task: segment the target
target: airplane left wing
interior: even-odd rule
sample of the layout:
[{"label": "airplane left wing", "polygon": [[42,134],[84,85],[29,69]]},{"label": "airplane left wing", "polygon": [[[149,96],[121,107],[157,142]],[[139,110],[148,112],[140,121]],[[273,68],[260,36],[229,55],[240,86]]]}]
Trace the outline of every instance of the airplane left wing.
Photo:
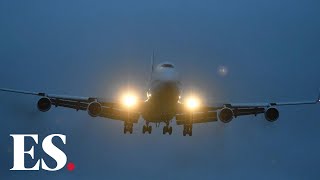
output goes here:
[{"label": "airplane left wing", "polygon": [[225,123],[229,123],[232,119],[240,116],[264,114],[266,119],[271,122],[277,120],[279,116],[279,112],[277,108],[279,106],[305,105],[308,104],[316,104],[320,102],[320,91],[316,100],[304,101],[291,102],[287,102],[255,103],[221,103],[209,106],[202,106],[194,112],[189,112],[181,109],[183,108],[183,104],[181,104],[180,111],[176,116],[176,121],[178,125],[192,124],[197,123],[202,123],[211,122],[215,121],[220,120]]},{"label": "airplane left wing", "polygon": [[137,108],[129,110],[123,106],[120,102],[114,102],[108,101],[102,98],[92,97],[86,97],[70,96],[62,95],[48,94],[41,92],[37,92],[25,91],[10,89],[0,88],[0,91],[22,94],[33,95],[42,97],[38,100],[37,106],[40,111],[45,112],[49,110],[53,106],[58,107],[62,107],[74,109],[78,111],[79,110],[88,111],[88,114],[93,117],[101,117],[133,123],[137,123],[140,116],[139,106],[141,106],[143,102],[139,102]]}]

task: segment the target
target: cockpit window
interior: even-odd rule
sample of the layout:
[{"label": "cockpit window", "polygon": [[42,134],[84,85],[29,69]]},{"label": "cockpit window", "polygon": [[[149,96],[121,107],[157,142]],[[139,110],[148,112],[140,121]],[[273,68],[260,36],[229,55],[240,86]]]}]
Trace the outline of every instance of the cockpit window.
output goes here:
[{"label": "cockpit window", "polygon": [[172,68],[173,68],[175,67],[171,64],[162,64],[161,67]]}]

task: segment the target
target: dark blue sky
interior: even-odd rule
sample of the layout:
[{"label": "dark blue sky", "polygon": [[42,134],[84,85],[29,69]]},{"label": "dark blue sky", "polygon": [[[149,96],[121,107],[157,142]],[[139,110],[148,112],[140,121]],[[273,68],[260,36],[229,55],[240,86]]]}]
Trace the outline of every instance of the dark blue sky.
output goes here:
[{"label": "dark blue sky", "polygon": [[[150,58],[152,51],[156,50],[156,62],[171,61],[177,65],[187,91],[191,89],[201,93],[209,101],[255,102],[284,101],[314,99],[320,86],[320,33],[320,14],[318,1],[278,0],[265,1],[247,0],[200,1],[174,0],[152,1],[148,0],[136,1],[5,1],[0,1],[0,86],[4,87],[83,96],[100,96],[113,99],[120,90],[128,84],[136,89],[143,97],[150,70]],[[194,137],[182,137],[182,128],[174,125],[173,136],[162,136],[162,128],[155,128],[152,135],[142,135],[142,121],[134,127],[134,135],[123,135],[123,123],[106,119],[89,117],[86,112],[58,108],[46,113],[37,112],[36,105],[37,97],[0,93],[0,112],[1,116],[0,137],[0,179],[74,179],[87,179],[91,176],[95,179],[227,179],[320,179],[320,173],[318,169],[320,147],[318,139],[320,135],[319,105],[281,108],[280,120],[274,123],[267,123],[262,116],[238,118],[226,125],[219,122],[194,126]],[[67,134],[67,145],[61,146],[68,155],[68,161],[73,161],[76,165],[76,170],[70,173],[66,169],[53,173],[43,172],[12,172],[8,171],[12,166],[12,140],[8,135],[14,133],[38,133],[41,139],[52,133]],[[227,76],[221,77],[217,72],[218,66],[227,66],[229,72]],[[36,148],[36,158],[42,158],[41,148]]]}]

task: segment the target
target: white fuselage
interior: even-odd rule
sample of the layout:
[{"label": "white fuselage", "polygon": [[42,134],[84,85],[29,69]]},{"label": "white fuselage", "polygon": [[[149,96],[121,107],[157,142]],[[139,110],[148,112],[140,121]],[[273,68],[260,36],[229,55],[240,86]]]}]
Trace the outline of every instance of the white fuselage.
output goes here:
[{"label": "white fuselage", "polygon": [[180,97],[181,91],[181,84],[179,76],[174,66],[170,63],[162,63],[155,67],[154,71],[152,72],[152,76],[150,81],[148,95],[148,99],[145,105],[144,111],[142,114],[145,120],[152,122],[159,122],[171,120],[174,116],[176,112],[177,105]]}]

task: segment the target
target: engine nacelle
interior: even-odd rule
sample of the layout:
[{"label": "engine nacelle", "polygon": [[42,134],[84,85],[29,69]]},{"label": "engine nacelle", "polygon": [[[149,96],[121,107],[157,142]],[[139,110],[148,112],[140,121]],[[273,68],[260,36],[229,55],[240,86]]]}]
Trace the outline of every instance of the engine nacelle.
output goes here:
[{"label": "engine nacelle", "polygon": [[271,121],[269,122],[273,122],[276,121],[279,117],[279,112],[276,108],[272,107],[268,108],[265,112],[265,116],[266,120]]},{"label": "engine nacelle", "polygon": [[102,107],[100,103],[98,102],[91,102],[88,106],[87,110],[89,115],[93,117],[95,117],[99,116],[102,110]]},{"label": "engine nacelle", "polygon": [[39,111],[44,112],[48,112],[46,111],[50,110],[52,104],[50,99],[46,97],[44,97],[40,99],[39,100],[37,104],[37,107]]},{"label": "engine nacelle", "polygon": [[225,123],[229,123],[233,118],[234,116],[233,111],[229,108],[224,108],[220,110],[218,114],[219,120]]}]

